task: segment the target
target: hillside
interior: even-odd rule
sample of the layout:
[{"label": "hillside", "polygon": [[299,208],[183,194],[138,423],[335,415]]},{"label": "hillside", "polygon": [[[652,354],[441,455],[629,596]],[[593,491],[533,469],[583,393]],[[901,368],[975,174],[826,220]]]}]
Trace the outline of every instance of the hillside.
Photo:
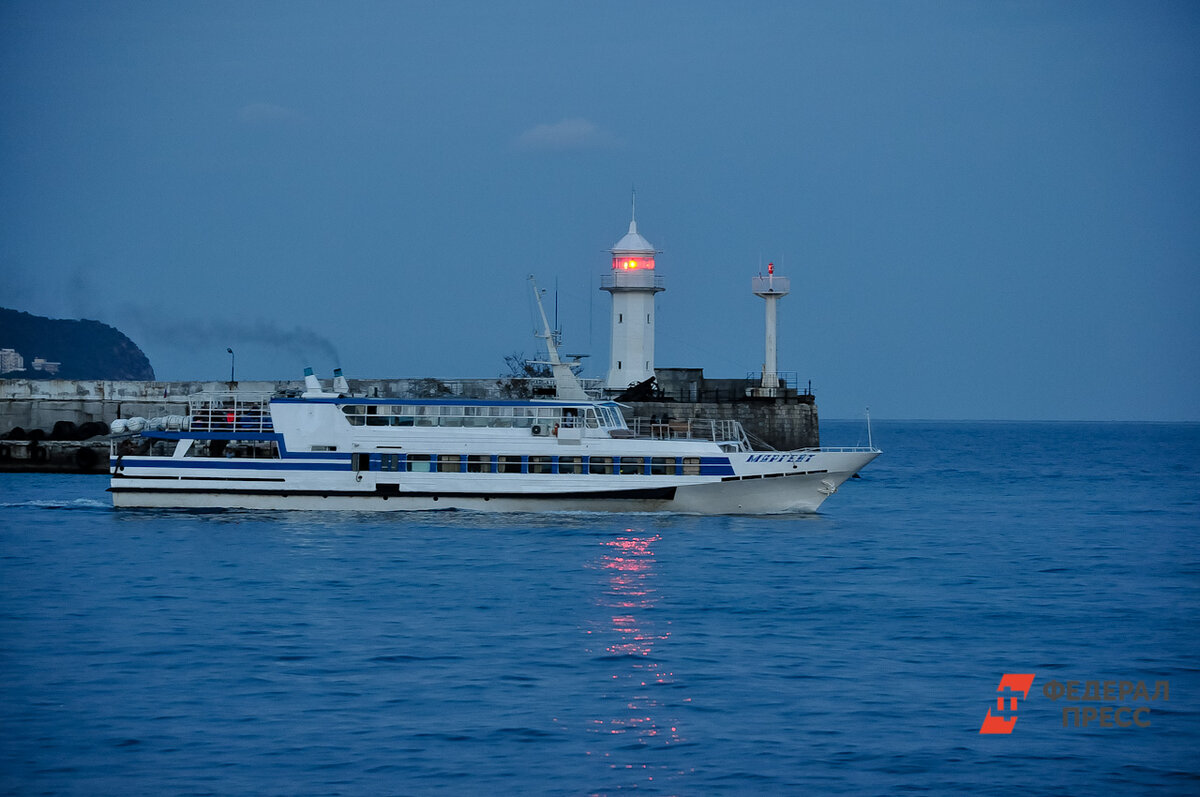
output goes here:
[{"label": "hillside", "polygon": [[[97,321],[53,319],[0,307],[0,349],[12,349],[24,358],[24,370],[0,372],[0,377],[38,379],[155,380],[154,372],[147,357],[134,342],[117,329]],[[61,364],[56,374],[33,368],[34,357]]]}]

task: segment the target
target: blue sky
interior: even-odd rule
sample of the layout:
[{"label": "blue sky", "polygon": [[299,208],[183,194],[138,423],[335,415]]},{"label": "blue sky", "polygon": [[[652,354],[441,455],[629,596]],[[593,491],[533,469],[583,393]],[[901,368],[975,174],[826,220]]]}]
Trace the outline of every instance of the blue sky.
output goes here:
[{"label": "blue sky", "polygon": [[763,308],[749,281],[770,260],[793,281],[780,309],[780,367],[813,382],[823,416],[904,418],[1200,420],[1200,6],[1189,2],[892,2],[636,3],[516,2],[61,3],[8,1],[0,15],[0,305],[58,317],[94,317],[127,331],[166,379],[224,378],[232,345],[241,378],[285,378],[341,365],[350,376],[492,376],[504,371],[504,355],[534,349],[527,274],[558,293],[567,350],[590,352],[588,375],[602,375],[607,365],[609,296],[597,290],[611,247],[627,230],[631,187],[637,187],[639,229],[660,250],[657,365],[703,367],[709,376],[736,377],[761,367]]}]

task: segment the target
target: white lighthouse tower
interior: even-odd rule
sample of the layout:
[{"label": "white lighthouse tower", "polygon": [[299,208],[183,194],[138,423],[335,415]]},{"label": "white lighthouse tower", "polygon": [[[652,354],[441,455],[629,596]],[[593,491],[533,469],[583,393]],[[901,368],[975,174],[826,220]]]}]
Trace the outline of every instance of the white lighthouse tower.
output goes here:
[{"label": "white lighthouse tower", "polygon": [[777,301],[790,292],[790,278],[775,276],[773,263],[769,263],[767,276],[757,276],[752,279],[752,293],[765,299],[765,354],[760,387],[754,390],[757,395],[771,397],[779,395],[780,378],[777,368]]},{"label": "white lighthouse tower", "polygon": [[612,249],[612,273],[601,278],[601,289],[612,294],[612,311],[610,365],[605,387],[612,390],[621,390],[654,376],[654,295],[664,290],[662,277],[655,275],[655,248],[637,231],[635,211],[628,232]]}]

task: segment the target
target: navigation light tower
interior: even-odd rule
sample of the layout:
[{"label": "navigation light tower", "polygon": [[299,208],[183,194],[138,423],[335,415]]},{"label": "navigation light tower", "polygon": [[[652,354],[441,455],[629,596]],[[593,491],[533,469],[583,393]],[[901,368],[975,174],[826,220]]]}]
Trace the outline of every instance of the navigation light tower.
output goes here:
[{"label": "navigation light tower", "polygon": [[780,382],[777,366],[777,304],[779,299],[790,292],[790,278],[775,276],[773,263],[769,263],[767,276],[757,276],[752,279],[752,293],[765,299],[765,354],[760,387],[757,391],[759,395],[770,396],[777,395]]},{"label": "navigation light tower", "polygon": [[628,232],[612,249],[612,273],[601,277],[601,289],[612,294],[612,311],[610,365],[605,387],[612,390],[623,390],[633,384],[647,380],[654,375],[654,295],[664,290],[662,277],[655,275],[655,248],[637,231],[635,211]]}]

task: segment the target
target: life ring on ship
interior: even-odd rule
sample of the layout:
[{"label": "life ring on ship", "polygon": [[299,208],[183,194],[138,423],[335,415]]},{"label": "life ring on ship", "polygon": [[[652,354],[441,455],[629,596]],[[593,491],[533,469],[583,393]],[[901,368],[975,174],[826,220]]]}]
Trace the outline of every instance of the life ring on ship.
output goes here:
[{"label": "life ring on ship", "polygon": [[555,436],[559,435],[558,434],[559,428],[559,424],[555,423],[552,430],[552,435]]}]

